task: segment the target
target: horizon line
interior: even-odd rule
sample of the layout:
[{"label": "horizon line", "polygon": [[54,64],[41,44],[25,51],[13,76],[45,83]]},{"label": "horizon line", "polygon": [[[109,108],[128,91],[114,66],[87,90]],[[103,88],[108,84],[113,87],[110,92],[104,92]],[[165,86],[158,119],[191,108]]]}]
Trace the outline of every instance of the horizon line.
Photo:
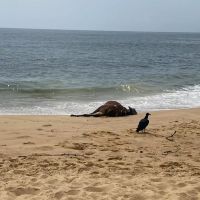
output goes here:
[{"label": "horizon line", "polygon": [[162,31],[146,30],[140,30],[142,31],[138,30],[102,30],[98,29],[100,30],[92,29],[68,29],[52,28],[32,28],[16,27],[0,27],[0,29],[12,29],[29,30],[47,30],[52,31],[50,30],[55,31],[85,31],[102,32],[130,32],[147,33],[200,33],[200,32],[196,31]]}]

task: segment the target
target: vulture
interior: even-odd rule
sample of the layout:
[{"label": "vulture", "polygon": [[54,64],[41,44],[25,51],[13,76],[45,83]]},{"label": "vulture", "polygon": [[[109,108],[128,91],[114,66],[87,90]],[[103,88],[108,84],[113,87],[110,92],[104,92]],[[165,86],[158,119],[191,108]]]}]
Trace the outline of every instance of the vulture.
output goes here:
[{"label": "vulture", "polygon": [[145,132],[145,130],[149,123],[148,116],[152,114],[149,113],[146,113],[145,117],[142,119],[140,121],[136,130],[136,132],[142,131]]}]

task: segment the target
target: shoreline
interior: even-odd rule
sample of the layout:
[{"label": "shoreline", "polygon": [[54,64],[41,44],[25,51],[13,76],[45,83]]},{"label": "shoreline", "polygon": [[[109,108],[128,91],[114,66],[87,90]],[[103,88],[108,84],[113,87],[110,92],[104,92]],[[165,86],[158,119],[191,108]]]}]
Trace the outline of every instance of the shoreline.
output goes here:
[{"label": "shoreline", "polygon": [[[5,200],[16,199],[24,200],[27,199],[39,199],[43,200],[56,199],[118,199],[160,199],[200,199],[200,156],[199,151],[200,129],[200,108],[193,108],[191,109],[183,109],[151,112],[150,121],[146,134],[136,134],[135,129],[140,119],[144,117],[144,113],[133,116],[111,118],[105,117],[101,118],[85,117],[73,117],[62,115],[58,116],[48,115],[13,115],[0,115],[0,198]],[[176,130],[176,134],[168,140],[167,137],[171,136]]]},{"label": "shoreline", "polygon": [[[173,108],[157,109],[142,111],[135,110],[139,113],[137,114],[140,114],[148,112],[163,112],[172,111],[187,110],[200,109],[200,107],[198,106],[194,107],[190,107],[180,108]],[[57,117],[61,116],[72,117],[69,115],[73,114],[77,114],[78,113],[64,114],[31,114],[33,113],[29,114],[20,113],[18,114],[12,114],[0,113],[0,117],[7,116],[53,116]],[[79,113],[82,114],[84,113]],[[103,118],[102,116],[101,118]],[[115,118],[114,116],[113,118]]]}]

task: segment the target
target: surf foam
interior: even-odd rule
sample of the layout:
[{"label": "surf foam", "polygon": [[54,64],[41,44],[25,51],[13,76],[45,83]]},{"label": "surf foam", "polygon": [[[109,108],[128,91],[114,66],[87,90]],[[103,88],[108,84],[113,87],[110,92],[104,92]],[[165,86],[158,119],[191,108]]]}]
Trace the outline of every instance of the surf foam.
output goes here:
[{"label": "surf foam", "polygon": [[[196,86],[191,86],[175,91],[165,91],[159,94],[139,97],[132,97],[125,99],[115,99],[124,105],[128,107],[129,106],[134,107],[139,112],[154,111],[158,110],[175,109],[189,108],[200,107],[200,85],[194,85]],[[24,114],[27,115],[63,115],[78,114],[89,113],[93,111],[98,107],[103,104],[107,101],[112,99],[105,99],[105,101],[85,102],[67,102],[47,101],[37,105],[31,106],[26,105],[25,107],[21,106],[9,107],[0,109],[0,114],[7,115],[11,114],[18,115]]]}]

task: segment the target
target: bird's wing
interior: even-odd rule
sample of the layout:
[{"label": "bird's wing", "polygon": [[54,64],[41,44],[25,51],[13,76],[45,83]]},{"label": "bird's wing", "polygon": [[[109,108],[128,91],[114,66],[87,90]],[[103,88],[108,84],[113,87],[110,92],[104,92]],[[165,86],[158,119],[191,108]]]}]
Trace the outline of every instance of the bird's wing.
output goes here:
[{"label": "bird's wing", "polygon": [[144,129],[148,126],[149,122],[149,120],[147,118],[144,123]]},{"label": "bird's wing", "polygon": [[145,120],[143,119],[142,118],[139,122],[138,127],[139,130],[142,130],[143,129]]}]

